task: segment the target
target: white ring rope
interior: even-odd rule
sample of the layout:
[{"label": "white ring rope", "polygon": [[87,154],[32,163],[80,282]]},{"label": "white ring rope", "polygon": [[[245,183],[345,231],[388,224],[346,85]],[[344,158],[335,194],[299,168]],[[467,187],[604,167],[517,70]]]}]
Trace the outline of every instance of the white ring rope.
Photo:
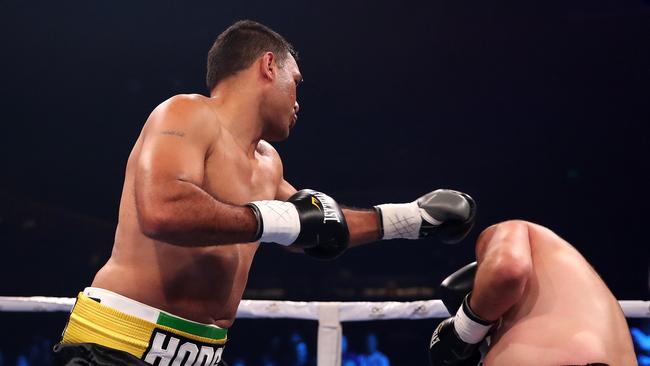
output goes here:
[{"label": "white ring rope", "polygon": [[[449,316],[441,300],[435,300],[408,302],[307,302],[252,300],[242,300],[237,311],[237,318],[289,318],[309,320],[318,320],[317,366],[341,366],[341,349],[342,327],[341,322],[347,321],[442,318]],[[69,312],[74,304],[75,298],[49,297],[38,296],[30,297],[0,297],[0,312]],[[618,301],[626,317],[641,318],[650,318],[650,301],[632,300]]]},{"label": "white ring rope", "polygon": [[[319,320],[319,309],[325,306],[330,307],[338,307],[340,321],[356,321],[373,320],[441,318],[448,317],[449,314],[440,300],[434,300],[407,302],[302,302],[258,300],[242,300],[237,311],[237,318],[289,318],[311,320]],[[32,296],[34,297],[8,297],[0,296],[0,312],[70,312],[76,298]],[[650,301],[636,300],[620,300],[620,304],[626,317],[635,318],[650,318]]]}]

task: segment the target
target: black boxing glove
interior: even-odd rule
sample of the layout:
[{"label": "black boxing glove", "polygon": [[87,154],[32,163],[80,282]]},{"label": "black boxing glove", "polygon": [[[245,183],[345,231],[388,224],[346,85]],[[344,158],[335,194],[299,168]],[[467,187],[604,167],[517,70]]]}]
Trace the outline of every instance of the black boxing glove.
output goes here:
[{"label": "black boxing glove", "polygon": [[479,349],[480,344],[486,336],[493,323],[482,319],[472,312],[469,306],[469,295],[465,297],[461,306],[455,316],[446,319],[439,324],[433,333],[430,344],[429,352],[430,364],[433,366],[446,365],[467,366],[471,365],[473,366],[477,365],[481,358],[481,353]]},{"label": "black boxing glove", "polygon": [[469,195],[457,191],[445,189],[439,189],[424,195],[411,203],[393,204],[384,204],[375,206],[381,223],[380,227],[382,239],[392,239],[396,238],[417,239],[435,236],[444,243],[451,244],[459,242],[465,238],[473,226],[476,212],[476,203]]},{"label": "black boxing glove", "polygon": [[302,248],[306,254],[321,259],[332,259],[338,256],[347,248],[349,240],[349,232],[345,218],[338,204],[330,197],[323,193],[311,190],[304,189],[291,196],[286,202],[277,200],[255,201],[248,204],[255,214],[258,221],[258,230],[255,241],[272,242],[287,246]]},{"label": "black boxing glove", "polygon": [[445,306],[448,312],[452,314],[459,309],[465,298],[472,290],[477,268],[477,262],[473,262],[456,271],[443,280],[437,290],[438,296]]}]

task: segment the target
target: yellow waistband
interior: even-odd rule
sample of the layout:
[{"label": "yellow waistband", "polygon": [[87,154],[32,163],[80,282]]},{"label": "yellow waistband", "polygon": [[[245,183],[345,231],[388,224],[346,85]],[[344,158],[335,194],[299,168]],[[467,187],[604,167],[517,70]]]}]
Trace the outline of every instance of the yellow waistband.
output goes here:
[{"label": "yellow waistband", "polygon": [[[95,343],[107,347],[129,353],[141,359],[144,352],[151,348],[155,336],[176,336],[194,343],[201,349],[225,344],[227,338],[224,330],[220,334],[211,333],[207,336],[196,335],[204,333],[177,329],[182,327],[173,322],[179,319],[167,314],[167,321],[155,323],[124,313],[102,304],[90,298],[81,292],[74,307],[63,335],[62,343]],[[201,348],[202,343],[206,347]],[[171,316],[172,322],[168,321]]]}]

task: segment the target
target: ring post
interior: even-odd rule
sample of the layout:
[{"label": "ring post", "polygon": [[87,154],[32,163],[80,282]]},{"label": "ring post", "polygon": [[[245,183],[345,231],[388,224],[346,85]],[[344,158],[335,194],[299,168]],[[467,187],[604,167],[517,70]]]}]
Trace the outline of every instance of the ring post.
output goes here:
[{"label": "ring post", "polygon": [[318,316],[319,324],[318,329],[317,362],[317,366],[341,366],[341,352],[342,330],[341,324],[339,318],[339,303],[335,302],[324,302],[319,304],[318,311]]}]

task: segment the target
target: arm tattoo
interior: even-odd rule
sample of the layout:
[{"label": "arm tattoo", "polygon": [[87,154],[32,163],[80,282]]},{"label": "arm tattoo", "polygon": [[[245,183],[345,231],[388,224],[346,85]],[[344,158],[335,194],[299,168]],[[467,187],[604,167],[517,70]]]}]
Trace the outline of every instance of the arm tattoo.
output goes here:
[{"label": "arm tattoo", "polygon": [[165,130],[161,132],[161,134],[166,135],[176,136],[180,137],[184,137],[185,135],[185,133],[180,131],[174,130]]}]

